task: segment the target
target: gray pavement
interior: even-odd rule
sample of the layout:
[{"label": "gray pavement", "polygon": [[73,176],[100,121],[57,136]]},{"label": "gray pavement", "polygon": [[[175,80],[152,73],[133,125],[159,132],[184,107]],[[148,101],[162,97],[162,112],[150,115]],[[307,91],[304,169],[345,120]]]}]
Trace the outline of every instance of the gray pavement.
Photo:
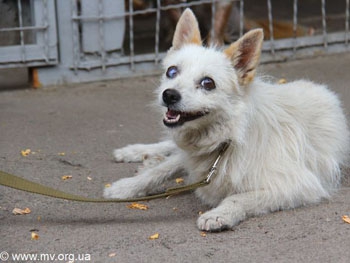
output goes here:
[{"label": "gray pavement", "polygon": [[[56,262],[69,262],[75,255],[75,262],[277,262],[350,262],[350,225],[342,222],[342,215],[350,215],[350,180],[347,174],[339,192],[331,201],[325,201],[318,205],[273,213],[246,220],[233,230],[220,233],[207,233],[205,237],[197,230],[195,222],[199,212],[209,209],[191,194],[145,202],[150,208],[145,211],[128,209],[125,204],[91,204],[63,201],[0,187],[0,259],[7,252],[12,256],[21,253],[29,253],[40,258],[35,261],[25,260],[16,262],[39,262],[54,262],[46,260],[48,256],[55,257]],[[147,77],[41,89],[7,90],[0,92],[0,169],[66,191],[91,197],[101,197],[104,185],[119,178],[133,175],[137,166],[133,164],[118,164],[112,161],[112,149],[131,143],[149,143],[158,141],[162,135],[161,116],[150,105],[154,97],[153,91],[158,83],[158,77]],[[340,94],[348,113],[350,109],[350,53],[277,64],[264,65],[260,69],[260,74],[274,76],[276,80],[285,78],[289,81],[299,78],[304,78],[326,83]],[[31,209],[31,214],[13,216],[12,211],[15,207]],[[27,158],[20,154],[23,149],[32,149]],[[40,235],[38,240],[31,240],[31,231]],[[158,232],[160,237],[154,241],[148,238]],[[62,175],[73,175],[70,180],[62,181]]]}]

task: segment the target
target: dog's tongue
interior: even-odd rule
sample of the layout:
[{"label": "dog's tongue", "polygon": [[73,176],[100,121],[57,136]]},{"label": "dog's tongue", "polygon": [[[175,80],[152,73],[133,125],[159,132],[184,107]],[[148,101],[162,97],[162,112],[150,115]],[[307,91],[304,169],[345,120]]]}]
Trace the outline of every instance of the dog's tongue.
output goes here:
[{"label": "dog's tongue", "polygon": [[177,111],[171,110],[169,108],[166,114],[166,117],[169,119],[176,119],[180,113]]}]

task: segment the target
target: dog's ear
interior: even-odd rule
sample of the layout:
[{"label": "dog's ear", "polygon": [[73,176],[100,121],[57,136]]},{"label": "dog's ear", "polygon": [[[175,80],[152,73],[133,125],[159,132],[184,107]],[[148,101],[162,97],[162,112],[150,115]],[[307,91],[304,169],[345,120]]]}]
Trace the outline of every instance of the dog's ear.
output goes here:
[{"label": "dog's ear", "polygon": [[183,45],[191,43],[194,44],[201,45],[202,42],[199,28],[197,20],[193,12],[188,8],[183,12],[177,24],[173,39],[172,46],[172,50],[176,50],[180,49]]},{"label": "dog's ear", "polygon": [[253,79],[255,75],[257,64],[258,66],[261,53],[262,45],[264,36],[263,35],[263,30],[259,29],[255,29],[248,32],[235,42],[230,45],[224,52],[231,60],[234,67],[237,72],[238,76],[239,84],[244,86],[250,83]]}]

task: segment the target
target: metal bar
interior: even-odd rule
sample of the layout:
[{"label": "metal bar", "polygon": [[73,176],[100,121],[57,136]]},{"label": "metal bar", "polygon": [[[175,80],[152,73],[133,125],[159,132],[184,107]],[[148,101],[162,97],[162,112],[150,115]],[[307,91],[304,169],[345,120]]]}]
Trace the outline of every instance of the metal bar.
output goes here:
[{"label": "metal bar", "polygon": [[[107,63],[106,62],[107,67],[115,66],[126,65],[130,64],[130,61],[128,57],[121,57],[123,58],[113,59],[109,59]],[[81,62],[79,65],[79,69],[87,70],[89,71],[96,68],[100,68],[100,62],[96,60],[95,61],[91,61]],[[141,63],[150,62],[154,63],[154,54],[147,54],[143,55],[135,55],[134,58],[134,63]],[[160,53],[160,57],[161,59],[165,57],[166,53]]]},{"label": "metal bar", "polygon": [[6,28],[2,28],[1,27],[0,32],[4,32],[19,31],[29,31],[46,30],[48,27],[48,25],[44,26],[28,26],[22,27]]},{"label": "metal bar", "polygon": [[[45,30],[44,33],[44,49],[45,61],[48,62],[49,60],[49,45],[48,30]],[[43,3],[43,23],[47,28],[48,26],[48,11],[47,0],[44,0]]]},{"label": "metal bar", "polygon": [[350,9],[349,0],[346,0],[346,4],[345,19],[345,45],[348,46],[349,44],[349,18],[350,14],[349,16]]},{"label": "metal bar", "polygon": [[327,41],[327,33],[326,16],[326,4],[325,0],[321,0],[321,6],[322,18],[322,22],[323,34],[324,48],[327,48],[328,44]]},{"label": "metal bar", "polygon": [[293,44],[294,42],[293,48],[293,52],[294,56],[296,53],[298,39],[297,41],[297,33],[298,19],[297,21],[298,13],[298,0],[294,0],[293,3],[293,33],[294,37]]},{"label": "metal bar", "polygon": [[[79,41],[78,39],[79,33],[77,21],[72,20],[72,34],[73,52],[73,67],[75,74],[78,74],[79,54]],[[77,5],[76,0],[71,0],[71,7],[72,17],[77,14]]]},{"label": "metal bar", "polygon": [[32,61],[31,60],[27,60],[26,63],[18,62],[12,62],[10,61],[3,64],[4,63],[0,63],[0,69],[19,68],[38,67],[39,67],[43,66],[43,62],[45,62],[45,67],[46,66],[54,66],[58,63],[54,60],[51,60],[48,62],[43,61],[45,60],[36,59]]},{"label": "metal bar", "polygon": [[[104,32],[104,20],[100,19],[98,21],[99,40],[100,49],[100,53],[102,68],[103,73],[106,69],[106,55],[104,37],[105,39]],[[102,17],[103,15],[103,0],[98,0],[98,13],[99,17]]]},{"label": "metal bar", "polygon": [[[315,54],[321,55],[325,55],[342,53],[348,51],[348,48],[345,47],[344,43],[340,43],[342,44],[329,45],[327,49],[324,49],[323,44],[322,46],[314,47],[313,46],[306,49],[304,49],[298,50],[298,52],[294,58],[294,59],[298,59],[310,57],[315,57]],[[262,64],[272,62],[285,62],[289,60],[293,57],[293,51],[291,50],[281,50],[273,56],[272,56],[270,52],[266,53],[263,53],[260,60]]]},{"label": "metal bar", "polygon": [[240,28],[239,35],[242,36],[244,32],[244,0],[240,0],[240,14],[239,12],[240,16]]},{"label": "metal bar", "polygon": [[271,52],[274,56],[275,53],[274,40],[274,38],[273,23],[272,10],[271,0],[267,0],[268,14],[269,28],[270,36]]},{"label": "metal bar", "polygon": [[[212,42],[214,38],[216,41],[217,39],[217,38],[215,30],[215,15],[216,9],[215,0],[212,0],[211,3],[211,14],[212,12],[211,20],[211,24],[210,37],[210,41]],[[215,44],[217,44],[217,43],[213,43]],[[210,43],[212,44],[214,44],[212,43]]]},{"label": "metal bar", "polygon": [[157,0],[157,7],[156,20],[156,24],[155,41],[155,61],[154,61],[156,65],[159,63],[159,41],[160,35],[159,37],[160,31],[160,17],[161,15],[160,10],[161,4],[160,0]]},{"label": "metal bar", "polygon": [[[57,25],[56,7],[56,3],[55,1],[47,0],[47,17],[46,15],[47,20],[47,24],[43,25],[47,27],[46,32],[47,32],[48,40],[47,44],[48,52],[48,58],[49,60],[54,59],[56,60],[56,63],[58,63],[58,44],[57,33],[57,29],[56,25]],[[41,31],[37,32],[40,33]],[[62,51],[62,46],[61,49]]]},{"label": "metal bar", "polygon": [[[21,54],[21,61],[24,63],[26,60],[26,54],[24,42],[24,34],[23,30],[20,30],[20,36]],[[17,0],[18,13],[19,21],[19,27],[22,28],[23,26],[22,9],[21,0]]]},{"label": "metal bar", "polygon": [[134,63],[134,41],[133,18],[133,5],[132,1],[129,1],[129,14],[130,12],[129,21],[129,35],[130,41],[129,39],[130,55],[130,63],[131,69],[133,72],[135,68]]},{"label": "metal bar", "polygon": [[[314,46],[322,46],[323,44],[323,36],[321,35],[316,35],[314,36],[299,37],[298,39],[298,43],[297,48],[308,48]],[[333,44],[344,43],[345,39],[344,33],[342,32],[338,32],[336,33],[330,33],[327,35],[328,39],[328,43],[329,45]],[[290,41],[290,37],[285,39],[280,39],[276,41],[275,42],[275,50],[277,50],[292,49],[294,44]],[[269,51],[270,49],[270,41],[268,40],[264,42],[263,49],[265,51]]]},{"label": "metal bar", "polygon": [[[14,45],[16,46],[11,46],[1,47],[0,58],[0,63],[13,62],[17,62],[22,63],[21,60],[21,54],[18,50],[20,46],[18,45]],[[26,58],[26,62],[35,60],[40,61],[42,61],[46,59],[43,54],[41,46],[36,44],[27,44],[26,47],[26,54],[27,52]],[[50,59],[51,61],[56,60],[54,59],[56,58],[52,57]]]}]

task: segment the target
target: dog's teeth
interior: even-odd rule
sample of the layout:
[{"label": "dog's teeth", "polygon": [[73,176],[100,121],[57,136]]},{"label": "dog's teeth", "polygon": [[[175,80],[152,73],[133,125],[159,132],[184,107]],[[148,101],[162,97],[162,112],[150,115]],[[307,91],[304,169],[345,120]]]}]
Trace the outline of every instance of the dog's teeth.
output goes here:
[{"label": "dog's teeth", "polygon": [[179,113],[176,117],[177,118],[168,118],[170,117],[166,115],[168,114],[165,114],[165,118],[166,122],[171,123],[175,123],[179,121],[181,116],[180,115]]}]

